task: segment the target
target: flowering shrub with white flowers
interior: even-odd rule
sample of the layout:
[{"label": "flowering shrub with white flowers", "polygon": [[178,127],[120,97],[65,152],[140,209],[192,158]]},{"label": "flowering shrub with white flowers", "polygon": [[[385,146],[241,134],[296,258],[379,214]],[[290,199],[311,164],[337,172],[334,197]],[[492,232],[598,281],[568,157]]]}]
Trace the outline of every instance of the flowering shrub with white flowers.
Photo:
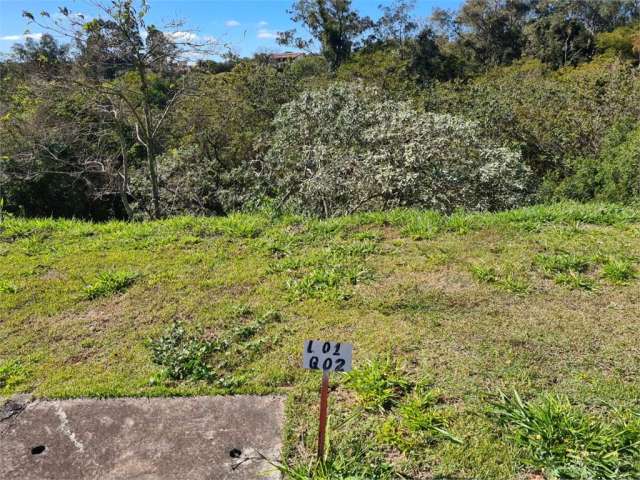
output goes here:
[{"label": "flowering shrub with white flowers", "polygon": [[283,106],[274,122],[275,131],[270,140],[270,148],[262,160],[261,175],[270,194],[275,196],[280,205],[300,212],[324,216],[340,215],[362,210],[383,209],[404,206],[431,208],[447,212],[460,208],[479,211],[512,208],[525,202],[530,175],[518,152],[495,144],[482,136],[474,122],[456,116],[420,112],[410,103],[381,99],[378,91],[356,85],[337,83],[325,89],[305,92],[297,99]]}]

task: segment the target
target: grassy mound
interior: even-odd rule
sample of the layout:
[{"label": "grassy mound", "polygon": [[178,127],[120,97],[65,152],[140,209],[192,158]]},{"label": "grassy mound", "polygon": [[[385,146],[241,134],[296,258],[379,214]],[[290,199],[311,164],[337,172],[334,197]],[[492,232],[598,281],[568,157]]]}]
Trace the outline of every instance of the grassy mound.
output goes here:
[{"label": "grassy mound", "polygon": [[[438,475],[459,478],[558,478],[638,478],[640,460],[635,443],[640,437],[635,411],[640,392],[637,376],[640,368],[636,337],[640,320],[640,209],[598,204],[582,205],[567,203],[494,214],[457,214],[450,216],[411,210],[363,214],[327,220],[240,214],[222,218],[181,217],[157,222],[93,224],[79,221],[6,219],[0,226],[0,396],[27,391],[43,397],[180,395],[275,392],[289,395],[286,454],[291,478],[430,478]],[[309,337],[353,342],[355,373],[333,378],[330,458],[321,468],[313,465],[319,376],[300,369],[302,342]],[[561,420],[544,423],[546,414]]]}]

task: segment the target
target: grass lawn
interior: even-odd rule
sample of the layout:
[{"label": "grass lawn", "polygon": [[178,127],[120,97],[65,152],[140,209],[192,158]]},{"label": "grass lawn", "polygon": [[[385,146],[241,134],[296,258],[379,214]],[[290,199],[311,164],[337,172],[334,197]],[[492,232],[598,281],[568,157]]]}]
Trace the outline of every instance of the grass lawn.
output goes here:
[{"label": "grass lawn", "polygon": [[[24,391],[46,398],[262,393],[287,395],[286,458],[291,478],[531,479],[554,478],[638,478],[640,474],[640,399],[638,334],[640,322],[640,208],[566,203],[493,214],[458,214],[446,217],[430,212],[407,210],[365,214],[320,221],[291,216],[274,218],[261,214],[211,218],[180,217],[158,222],[93,224],[79,221],[6,219],[0,226],[0,397]],[[329,457],[325,465],[313,467],[320,374],[300,369],[303,340],[324,339],[354,343],[354,373],[332,377]]]}]

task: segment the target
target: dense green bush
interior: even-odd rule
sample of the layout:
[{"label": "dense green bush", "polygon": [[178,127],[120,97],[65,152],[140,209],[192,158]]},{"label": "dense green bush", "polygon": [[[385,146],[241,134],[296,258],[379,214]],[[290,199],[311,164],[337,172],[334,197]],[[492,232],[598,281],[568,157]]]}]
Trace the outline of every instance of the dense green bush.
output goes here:
[{"label": "dense green bush", "polygon": [[284,105],[273,123],[275,131],[270,140],[270,147],[261,165],[260,173],[265,193],[274,196],[280,205],[315,215],[332,216],[361,210],[390,208],[403,205],[431,208],[449,212],[459,208],[474,210],[496,210],[522,204],[526,199],[529,174],[518,151],[502,147],[482,136],[475,122],[447,114],[420,113],[411,103],[381,99],[382,92],[352,84],[337,83],[326,89],[305,92],[298,99]]},{"label": "dense green bush", "polygon": [[454,82],[440,84],[427,103],[427,108],[475,119],[486,134],[503,145],[513,145],[521,148],[525,160],[539,179],[553,171],[562,177],[571,173],[570,159],[596,156],[601,150],[607,132],[616,124],[630,118],[640,118],[640,73],[632,65],[609,58],[599,58],[575,68],[570,67],[555,71],[535,60],[527,60],[511,66],[497,68],[469,83]]},{"label": "dense green bush", "polygon": [[571,173],[565,178],[558,180],[553,175],[548,178],[543,192],[553,198],[568,198],[584,201],[595,199],[605,201],[629,203],[640,198],[640,124],[632,121],[626,121],[615,126],[606,134],[600,154],[596,156],[579,157],[570,162]]}]

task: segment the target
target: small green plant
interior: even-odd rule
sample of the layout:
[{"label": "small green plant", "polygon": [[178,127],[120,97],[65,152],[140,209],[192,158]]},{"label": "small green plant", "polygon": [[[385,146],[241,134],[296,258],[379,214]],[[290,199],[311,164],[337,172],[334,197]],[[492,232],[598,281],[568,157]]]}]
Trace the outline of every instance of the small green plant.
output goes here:
[{"label": "small green plant", "polygon": [[244,238],[256,238],[260,236],[264,230],[265,224],[265,219],[254,215],[235,213],[218,219],[218,230],[222,233],[231,237]]},{"label": "small green plant", "polygon": [[590,269],[590,263],[588,258],[572,254],[562,253],[560,254],[540,254],[535,257],[534,263],[540,267],[545,273],[550,274],[574,272],[579,273],[584,273]]},{"label": "small green plant", "polygon": [[369,361],[361,368],[354,370],[347,375],[347,384],[357,393],[364,408],[371,411],[383,411],[388,410],[396,405],[413,387],[412,383],[402,373],[396,364],[387,359],[383,361],[377,360]]},{"label": "small green plant", "polygon": [[150,342],[154,363],[163,366],[165,375],[173,380],[202,380],[211,381],[215,377],[213,369],[209,362],[212,353],[226,348],[225,344],[216,339],[210,340],[203,339],[196,335],[188,333],[181,322],[174,322],[166,332],[159,338]]},{"label": "small green plant", "polygon": [[637,277],[637,273],[636,269],[632,263],[626,260],[609,260],[604,266],[602,276],[613,283],[623,285],[628,283]]},{"label": "small green plant", "polygon": [[14,387],[24,382],[27,378],[27,374],[24,366],[19,360],[10,360],[0,364],[0,393],[11,390]]},{"label": "small green plant", "polygon": [[602,480],[637,479],[640,474],[640,420],[636,418],[607,422],[602,418],[587,414],[570,404],[569,400],[563,396],[546,395],[535,401],[524,402],[515,390],[511,396],[500,393],[490,405],[488,415],[501,427],[503,435],[522,451],[524,464],[544,471],[547,478],[556,479]]},{"label": "small green plant", "polygon": [[524,280],[518,278],[512,275],[509,275],[504,278],[501,278],[498,282],[499,287],[505,290],[515,294],[524,294],[528,293],[530,289],[530,285]]},{"label": "small green plant", "polygon": [[530,288],[529,284],[525,281],[511,274],[504,276],[500,276],[494,267],[490,267],[482,265],[474,265],[469,269],[473,278],[480,282],[493,284],[506,291],[517,294],[527,294]]},{"label": "small green plant", "polygon": [[127,271],[118,271],[116,272],[104,272],[99,275],[94,283],[85,287],[85,296],[91,300],[116,294],[124,291],[133,284],[138,276],[138,274]]},{"label": "small green plant", "polygon": [[557,284],[565,286],[571,289],[582,289],[590,291],[595,289],[595,281],[591,278],[581,273],[571,271],[566,273],[559,273],[554,276],[554,280]]},{"label": "small green plant", "polygon": [[478,281],[486,283],[495,283],[498,279],[497,273],[495,268],[482,265],[472,265],[470,270],[472,277]]},{"label": "small green plant", "polygon": [[368,444],[364,443],[348,448],[347,452],[329,452],[326,458],[322,461],[312,461],[306,464],[301,464],[292,466],[284,464],[273,464],[283,474],[284,478],[292,480],[389,480],[397,478],[394,474],[393,466],[379,458],[370,458],[377,455]]},{"label": "small green plant", "polygon": [[18,290],[15,284],[5,280],[0,280],[0,293],[5,294],[12,294],[17,292]]},{"label": "small green plant", "polygon": [[343,288],[348,285],[355,285],[368,277],[370,272],[365,268],[356,266],[335,265],[316,268],[299,280],[294,279],[287,282],[287,287],[299,297],[318,298],[338,300],[347,299],[350,294]]},{"label": "small green plant", "polygon": [[437,406],[439,395],[437,391],[420,386],[416,388],[412,394],[402,401],[394,412],[398,414],[389,417],[383,422],[377,433],[378,440],[385,444],[394,445],[404,452],[410,452],[425,446],[433,444],[443,440],[451,441],[455,443],[462,444],[461,440],[448,431],[448,417],[445,410]]},{"label": "small green plant", "polygon": [[[267,324],[280,322],[283,318],[278,311],[270,310],[249,323],[236,325],[218,337],[208,338],[198,333],[189,333],[181,322],[174,322],[162,336],[149,342],[154,363],[164,367],[163,375],[173,380],[185,380],[214,382],[223,387],[234,387],[244,382],[243,377],[233,373],[234,369],[265,348],[268,342],[266,338],[255,338]],[[241,305],[235,312],[236,318],[254,314],[247,305]]]}]

